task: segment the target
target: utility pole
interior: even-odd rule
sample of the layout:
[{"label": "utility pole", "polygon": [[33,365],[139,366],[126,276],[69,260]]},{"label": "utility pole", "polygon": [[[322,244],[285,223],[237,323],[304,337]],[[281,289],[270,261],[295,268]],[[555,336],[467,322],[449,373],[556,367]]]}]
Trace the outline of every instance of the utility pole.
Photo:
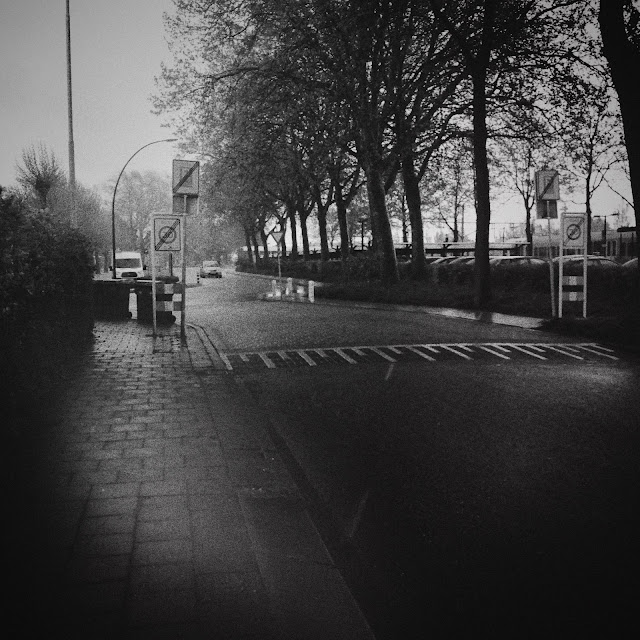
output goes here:
[{"label": "utility pole", "polygon": [[75,162],[74,151],[73,128],[72,91],[71,68],[71,46],[70,23],[70,15],[69,0],[66,0],[66,31],[67,75],[68,116],[68,145],[69,167],[69,184],[71,196],[71,220],[73,227],[77,226],[75,199],[76,182],[75,177]]}]

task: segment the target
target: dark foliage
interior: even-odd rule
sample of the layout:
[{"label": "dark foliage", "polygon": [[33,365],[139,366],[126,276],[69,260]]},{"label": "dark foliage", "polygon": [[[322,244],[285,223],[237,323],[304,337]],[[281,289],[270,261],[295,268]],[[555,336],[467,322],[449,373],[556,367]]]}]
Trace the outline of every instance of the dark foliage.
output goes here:
[{"label": "dark foliage", "polygon": [[91,246],[86,238],[76,230],[54,220],[47,214],[30,212],[15,196],[6,196],[0,192],[0,392],[4,401],[5,415],[14,434],[18,434],[22,425],[31,419],[35,408],[42,409],[46,396],[64,376],[78,351],[91,338],[93,325],[92,282],[93,274]]}]

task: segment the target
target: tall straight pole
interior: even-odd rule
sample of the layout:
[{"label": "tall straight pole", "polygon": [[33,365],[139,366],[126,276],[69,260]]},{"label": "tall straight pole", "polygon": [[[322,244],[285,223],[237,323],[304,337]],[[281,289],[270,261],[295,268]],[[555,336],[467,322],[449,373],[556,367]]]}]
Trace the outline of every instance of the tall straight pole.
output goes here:
[{"label": "tall straight pole", "polygon": [[71,221],[73,226],[77,226],[77,221],[75,201],[75,190],[76,186],[75,171],[74,141],[73,136],[73,119],[72,96],[71,57],[70,15],[69,0],[66,0],[66,47],[67,69],[67,86],[68,108],[68,145],[69,167],[69,182],[71,198]]},{"label": "tall straight pole", "polygon": [[546,200],[546,212],[548,224],[548,254],[549,264],[550,286],[551,305],[552,317],[556,318],[555,290],[554,275],[552,251],[552,244],[551,223],[549,213],[549,200]]},{"label": "tall straight pole", "polygon": [[[151,286],[152,306],[153,328],[153,337],[155,338],[157,334],[157,317],[156,319],[157,312],[156,289],[156,267],[155,244],[155,238],[152,234],[150,245],[151,267]],[[152,221],[153,229],[155,229],[155,225]]]},{"label": "tall straight pole", "polygon": [[184,195],[184,214],[182,218],[182,224],[183,226],[180,240],[181,240],[182,272],[181,281],[182,279],[181,312],[181,339],[184,341],[186,337],[185,328],[186,291],[186,242],[187,200],[187,195]]}]

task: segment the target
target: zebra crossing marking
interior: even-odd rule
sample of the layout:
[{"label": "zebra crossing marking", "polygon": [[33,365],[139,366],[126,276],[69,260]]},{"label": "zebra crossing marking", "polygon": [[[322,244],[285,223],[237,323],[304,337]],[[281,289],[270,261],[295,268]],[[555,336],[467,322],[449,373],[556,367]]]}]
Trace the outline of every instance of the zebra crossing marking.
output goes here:
[{"label": "zebra crossing marking", "polygon": [[342,349],[337,348],[333,350],[336,352],[334,353],[336,353],[346,361],[351,364],[357,364],[357,361],[352,358],[343,351]]},{"label": "zebra crossing marking", "polygon": [[409,350],[409,351],[418,355],[424,359],[431,361],[435,361],[435,358],[432,357],[426,354],[415,347],[411,346],[406,346],[405,348]]},{"label": "zebra crossing marking", "polygon": [[300,349],[285,349],[247,353],[219,353],[220,357],[227,371],[232,371],[239,366],[241,368],[261,366],[271,369],[286,367],[305,366],[312,367],[327,363],[356,365],[364,362],[385,361],[392,364],[415,357],[431,362],[450,361],[452,356],[465,361],[482,361],[481,356],[492,356],[501,360],[513,360],[517,354],[546,362],[554,355],[556,362],[559,357],[583,362],[600,358],[620,360],[613,350],[595,343],[433,343],[431,344],[406,344]]},{"label": "zebra crossing marking", "polygon": [[531,351],[526,350],[523,346],[515,344],[509,344],[510,347],[519,351],[526,354],[539,359],[542,360],[547,360],[547,358],[536,353]]},{"label": "zebra crossing marking", "polygon": [[503,359],[510,360],[511,358],[503,353],[501,353],[496,349],[492,349],[491,347],[484,345],[479,345],[479,348],[498,357]]}]

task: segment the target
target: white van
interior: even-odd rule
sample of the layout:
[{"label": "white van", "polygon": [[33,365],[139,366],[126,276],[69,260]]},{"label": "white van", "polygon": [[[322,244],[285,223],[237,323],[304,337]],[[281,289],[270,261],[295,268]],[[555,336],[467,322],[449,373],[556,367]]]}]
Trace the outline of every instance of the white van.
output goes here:
[{"label": "white van", "polygon": [[143,263],[140,253],[134,252],[117,252],[115,256],[115,278],[142,278],[145,274],[145,266]]}]

